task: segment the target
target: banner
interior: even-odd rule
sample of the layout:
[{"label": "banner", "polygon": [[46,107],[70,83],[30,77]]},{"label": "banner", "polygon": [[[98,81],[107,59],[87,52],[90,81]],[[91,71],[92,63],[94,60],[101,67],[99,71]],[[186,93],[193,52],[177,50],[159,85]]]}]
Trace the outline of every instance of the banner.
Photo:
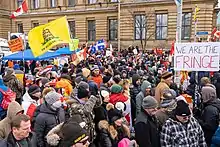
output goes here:
[{"label": "banner", "polygon": [[12,52],[20,51],[24,49],[23,42],[22,38],[20,37],[9,41],[8,40],[8,44],[11,51]]},{"label": "banner", "polygon": [[79,41],[79,39],[71,39],[70,44],[69,42],[69,47],[70,51],[74,51],[74,50],[78,49]]},{"label": "banner", "polygon": [[30,47],[33,53],[34,57],[37,57],[43,54],[53,47],[59,44],[69,43],[70,41],[70,36],[68,27],[68,23],[66,17],[62,17],[44,25],[39,26],[34,28],[29,32],[28,37]]},{"label": "banner", "polygon": [[202,43],[175,43],[174,63],[174,70],[177,71],[219,71],[219,57],[220,47],[220,43],[216,42],[206,42]]}]

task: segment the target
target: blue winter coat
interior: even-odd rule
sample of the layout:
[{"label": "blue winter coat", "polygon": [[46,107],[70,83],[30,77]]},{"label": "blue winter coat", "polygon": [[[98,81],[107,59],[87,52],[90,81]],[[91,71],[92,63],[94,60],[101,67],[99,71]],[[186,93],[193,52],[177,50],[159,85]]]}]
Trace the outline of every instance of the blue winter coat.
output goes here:
[{"label": "blue winter coat", "polygon": [[[0,109],[0,120],[4,119],[4,117],[6,116],[6,112],[8,111],[4,110],[1,106]],[[4,90],[2,91],[7,91],[8,89],[9,88],[5,86],[2,79],[0,79],[0,89]],[[0,91],[0,103],[2,103],[3,97],[3,95]]]},{"label": "blue winter coat", "polygon": [[210,147],[220,147],[220,126],[219,126],[212,138],[212,142]]}]

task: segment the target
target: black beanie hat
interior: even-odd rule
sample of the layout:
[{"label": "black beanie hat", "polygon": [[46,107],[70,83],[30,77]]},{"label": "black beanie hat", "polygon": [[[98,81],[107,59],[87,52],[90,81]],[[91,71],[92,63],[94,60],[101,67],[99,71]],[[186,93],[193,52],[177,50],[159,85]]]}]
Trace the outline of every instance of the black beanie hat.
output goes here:
[{"label": "black beanie hat", "polygon": [[78,99],[80,99],[85,98],[89,96],[89,92],[86,88],[82,87],[78,87],[78,91],[77,95]]},{"label": "black beanie hat", "polygon": [[111,78],[111,76],[104,76],[103,79],[103,83],[107,83]]},{"label": "black beanie hat", "polygon": [[191,115],[191,112],[187,103],[183,100],[179,100],[177,103],[177,105],[175,111],[175,115],[180,116],[187,116]]},{"label": "black beanie hat", "polygon": [[37,85],[31,85],[28,90],[28,94],[31,95],[32,95],[38,92],[41,92],[41,90],[39,86]]},{"label": "black beanie hat", "polygon": [[123,117],[122,111],[119,110],[113,107],[115,106],[112,104],[108,104],[106,107],[108,111],[107,113],[108,115],[110,125],[111,124],[112,124],[117,120]]}]

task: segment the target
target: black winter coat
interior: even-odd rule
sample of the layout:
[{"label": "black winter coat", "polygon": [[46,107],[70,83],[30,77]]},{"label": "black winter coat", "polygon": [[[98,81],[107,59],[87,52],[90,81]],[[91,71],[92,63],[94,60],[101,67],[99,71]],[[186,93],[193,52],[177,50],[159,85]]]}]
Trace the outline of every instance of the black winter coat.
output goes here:
[{"label": "black winter coat", "polygon": [[[5,139],[0,141],[0,147],[19,147],[17,144],[17,142],[13,135],[12,134],[11,132],[6,139],[5,137]],[[28,134],[30,135],[26,138],[27,144],[28,142],[28,147],[37,147],[36,138],[35,134],[31,133]]]},{"label": "black winter coat", "polygon": [[57,125],[65,121],[65,113],[63,109],[61,107],[59,110],[55,111],[50,108],[49,107],[47,104],[42,104],[40,108],[39,114],[37,116],[35,121],[34,130],[36,134],[37,138],[37,143],[38,147],[47,147],[47,143],[46,142],[45,137],[50,130]]},{"label": "black winter coat", "polygon": [[217,81],[215,85],[216,89],[217,96],[220,100],[220,76],[217,80]]},{"label": "black winter coat", "polygon": [[140,147],[160,147],[159,132],[158,126],[158,122],[157,122],[156,118],[149,115],[142,109],[140,113],[138,114],[135,126],[135,130],[136,140],[139,146]]},{"label": "black winter coat", "polygon": [[220,100],[218,99],[215,100],[210,102],[209,102],[206,104],[204,104],[204,108],[202,113],[201,118],[199,121],[201,125],[204,132],[204,134],[207,144],[210,145],[212,137],[213,136],[215,132],[218,127],[219,123],[220,104]]}]

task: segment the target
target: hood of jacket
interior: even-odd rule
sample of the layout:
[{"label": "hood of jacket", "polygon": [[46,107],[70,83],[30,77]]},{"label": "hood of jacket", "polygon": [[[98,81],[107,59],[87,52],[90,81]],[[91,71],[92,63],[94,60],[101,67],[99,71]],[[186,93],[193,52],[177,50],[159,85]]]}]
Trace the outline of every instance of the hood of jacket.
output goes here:
[{"label": "hood of jacket", "polygon": [[145,97],[146,95],[146,90],[147,88],[151,88],[151,83],[146,80],[144,81],[143,82],[141,86],[141,90],[143,93]]},{"label": "hood of jacket", "polygon": [[136,84],[137,80],[141,78],[140,75],[136,74],[135,73],[132,77],[132,83],[135,87],[139,86]]},{"label": "hood of jacket", "polygon": [[7,117],[11,120],[20,112],[24,111],[24,110],[20,104],[15,101],[14,101],[10,103],[8,109],[7,113]]},{"label": "hood of jacket", "polygon": [[208,84],[210,85],[207,85],[203,87],[201,92],[202,94],[202,99],[204,103],[208,103],[207,102],[215,100],[217,97],[216,90],[214,85]]},{"label": "hood of jacket", "polygon": [[36,104],[38,103],[33,99],[31,97],[28,92],[26,92],[23,97],[23,101],[26,102],[28,102]]},{"label": "hood of jacket", "polygon": [[4,76],[3,79],[4,82],[7,82],[11,80],[16,78],[14,74],[8,74]]},{"label": "hood of jacket", "polygon": [[103,133],[109,134],[113,140],[117,137],[118,134],[116,129],[111,125],[107,122],[109,121],[103,120],[99,122],[98,125],[99,130]]}]

